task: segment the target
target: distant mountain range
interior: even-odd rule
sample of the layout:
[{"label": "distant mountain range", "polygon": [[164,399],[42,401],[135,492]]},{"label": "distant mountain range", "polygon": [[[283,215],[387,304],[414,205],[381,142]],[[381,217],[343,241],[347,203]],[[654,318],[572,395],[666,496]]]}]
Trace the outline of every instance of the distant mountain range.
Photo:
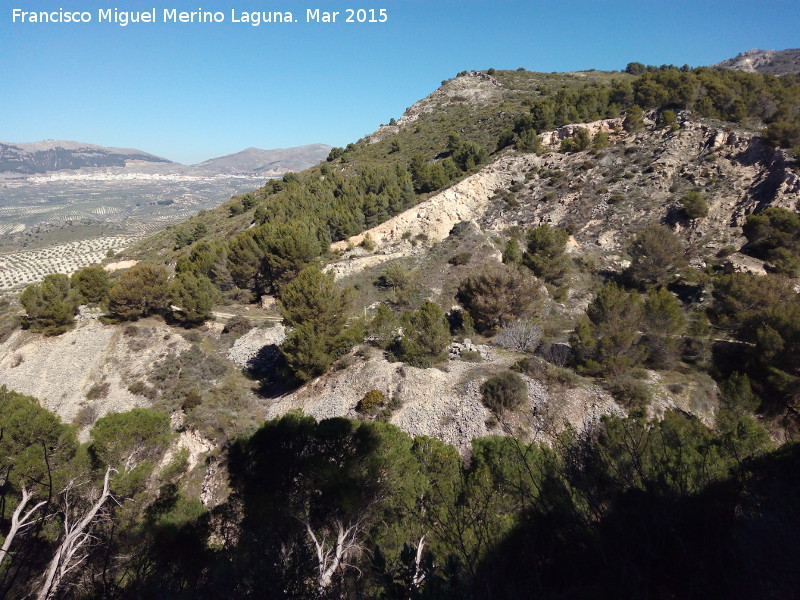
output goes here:
[{"label": "distant mountain range", "polygon": [[326,158],[330,152],[331,146],[320,144],[311,144],[292,148],[267,150],[251,147],[237,153],[208,160],[194,166],[198,168],[220,173],[254,173],[260,175],[280,174],[289,171],[300,171],[317,164]]},{"label": "distant mountain range", "polygon": [[10,172],[22,174],[42,174],[54,171],[80,169],[90,167],[125,167],[128,161],[141,161],[157,163],[168,163],[172,161],[133,149],[111,148],[71,141],[46,140],[38,142],[15,144],[0,142],[0,172]]},{"label": "distant mountain range", "polygon": [[173,173],[184,175],[223,175],[237,174],[255,176],[277,176],[290,171],[301,171],[322,161],[327,157],[331,147],[323,144],[315,144],[283,149],[266,150],[249,148],[238,153],[208,160],[196,165],[184,165],[135,149],[114,148],[79,142],[58,140],[46,140],[32,143],[16,143],[0,142],[0,173],[23,175],[40,175],[61,171],[81,171],[101,168],[124,172]]},{"label": "distant mountain range", "polygon": [[718,63],[712,66],[748,72],[755,72],[774,75],[780,75],[794,73],[800,73],[800,49],[768,50],[753,49],[741,53],[735,57]]}]

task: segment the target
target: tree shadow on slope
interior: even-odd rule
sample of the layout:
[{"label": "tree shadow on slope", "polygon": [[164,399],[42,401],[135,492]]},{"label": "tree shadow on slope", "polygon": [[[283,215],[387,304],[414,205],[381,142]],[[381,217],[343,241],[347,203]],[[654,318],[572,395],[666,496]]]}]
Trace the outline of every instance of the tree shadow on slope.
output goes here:
[{"label": "tree shadow on slope", "polygon": [[796,559],[800,535],[800,516],[793,508],[800,499],[800,445],[795,445],[754,461],[740,478],[734,478],[708,486],[697,495],[671,495],[631,488],[611,499],[604,514],[597,521],[577,519],[568,503],[528,516],[488,557],[479,568],[473,588],[475,598],[613,599],[618,598],[730,598],[764,599],[792,597],[800,585],[800,571]]}]

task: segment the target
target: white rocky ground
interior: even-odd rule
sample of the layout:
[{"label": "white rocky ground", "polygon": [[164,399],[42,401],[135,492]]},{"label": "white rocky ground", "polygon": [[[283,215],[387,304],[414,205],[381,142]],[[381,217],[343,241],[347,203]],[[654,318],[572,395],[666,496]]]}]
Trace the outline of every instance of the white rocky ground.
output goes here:
[{"label": "white rocky ground", "polygon": [[[491,413],[482,403],[480,385],[492,374],[503,370],[518,360],[520,355],[489,349],[489,361],[478,363],[451,360],[437,368],[422,369],[388,361],[379,353],[346,368],[321,377],[293,393],[281,398],[270,407],[268,415],[272,419],[297,408],[317,419],[342,416],[354,418],[359,416],[356,406],[367,391],[375,389],[382,391],[387,402],[393,401],[400,406],[392,413],[390,421],[411,435],[425,435],[435,437],[453,445],[462,453],[468,453],[473,438],[504,432],[498,425],[486,426],[493,421]],[[521,412],[521,417],[528,422],[527,431],[521,434],[531,440],[548,441],[551,435],[569,425],[581,430],[595,422],[604,414],[622,414],[621,410],[607,393],[594,387],[549,391],[544,384],[530,377],[524,377],[528,385],[528,404]]]},{"label": "white rocky ground", "polygon": [[383,262],[411,254],[414,248],[409,240],[419,235],[425,236],[424,245],[432,245],[445,239],[456,223],[480,219],[491,204],[496,190],[508,188],[515,180],[524,178],[525,173],[540,162],[541,158],[533,154],[515,154],[505,154],[477,173],[362,234],[331,245],[333,251],[344,251],[361,243],[367,233],[382,251],[372,256],[359,256],[359,250],[346,252],[340,260],[330,263],[326,269],[339,278]]},{"label": "white rocky ground", "polygon": [[[326,268],[339,279],[388,261],[418,253],[446,238],[454,225],[463,221],[476,221],[486,232],[501,232],[512,225],[527,228],[544,223],[556,225],[572,224],[574,249],[593,248],[608,258],[624,251],[630,239],[641,226],[666,219],[681,211],[675,184],[702,189],[709,206],[709,217],[688,222],[677,219],[673,229],[698,253],[711,254],[726,246],[741,247],[745,241],[741,228],[747,216],[758,207],[773,206],[792,209],[800,202],[800,176],[783,151],[768,148],[752,131],[730,130],[681,118],[679,131],[654,128],[653,115],[648,116],[649,129],[633,134],[618,132],[610,137],[624,148],[644,152],[642,164],[633,164],[628,157],[608,153],[598,159],[586,152],[564,153],[557,151],[541,155],[506,152],[475,174],[368,231],[330,246],[342,255]],[[544,146],[556,150],[562,139],[572,136],[579,127],[587,129],[592,136],[599,131],[618,131],[621,121],[615,118],[590,123],[571,125],[541,135]],[[518,208],[509,208],[496,194],[524,182],[523,190],[516,194]],[[540,173],[567,173],[567,186],[554,193],[552,183]],[[373,254],[358,246],[368,234],[376,245]],[[622,169],[626,175],[610,181],[609,172]],[[614,197],[627,199],[620,204],[614,204]],[[534,166],[540,168],[539,176],[530,172]]]},{"label": "white rocky ground", "polygon": [[286,336],[286,329],[281,323],[274,326],[265,328],[254,328],[236,340],[227,355],[231,362],[242,368],[247,368],[265,346],[276,346],[281,344],[284,340]]},{"label": "white rocky ground", "polygon": [[[0,383],[18,392],[36,397],[50,410],[56,413],[66,422],[72,422],[84,406],[90,405],[94,408],[96,417],[112,412],[122,412],[149,404],[144,397],[129,393],[128,387],[132,382],[145,379],[154,364],[169,354],[179,353],[190,347],[189,343],[174,330],[164,325],[139,325],[137,336],[126,335],[124,326],[103,325],[96,318],[81,318],[75,329],[58,336],[47,337],[21,330],[15,331],[7,341],[0,345]],[[108,384],[108,391],[104,396],[91,401],[87,400],[87,394],[95,385]]]}]

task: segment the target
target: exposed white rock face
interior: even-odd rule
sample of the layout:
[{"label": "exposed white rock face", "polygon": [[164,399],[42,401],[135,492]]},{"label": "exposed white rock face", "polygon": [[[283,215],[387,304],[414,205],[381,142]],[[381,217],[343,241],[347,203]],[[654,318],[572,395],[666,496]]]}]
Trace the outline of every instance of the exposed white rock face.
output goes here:
[{"label": "exposed white rock face", "polygon": [[[268,416],[272,419],[296,408],[319,420],[334,417],[359,417],[355,407],[367,391],[375,389],[382,391],[387,401],[398,405],[389,421],[412,435],[425,435],[435,437],[453,445],[463,454],[469,454],[472,438],[506,433],[502,427],[486,425],[493,420],[491,413],[482,403],[480,387],[490,373],[502,371],[519,359],[519,354],[498,351],[482,346],[489,358],[485,363],[471,363],[452,360],[443,368],[422,369],[388,361],[382,356],[374,356],[340,371],[334,371],[281,398],[270,407]],[[593,387],[589,389],[576,388],[551,393],[540,381],[523,375],[528,387],[528,407],[524,412],[530,416],[534,425],[529,438],[548,443],[552,435],[569,424],[579,430],[595,425],[603,414],[625,414],[607,393]]]},{"label": "exposed white rock face", "polygon": [[[534,154],[505,154],[479,172],[473,175],[366,232],[331,245],[333,251],[344,251],[350,246],[358,246],[368,232],[381,253],[363,257],[348,252],[341,260],[331,263],[325,270],[334,273],[337,278],[393,259],[409,255],[416,250],[433,245],[445,239],[456,224],[481,218],[492,201],[497,189],[506,189],[517,180],[521,180],[529,169],[542,160]],[[423,241],[415,248],[409,240],[422,235]]]},{"label": "exposed white rock face", "polygon": [[[133,381],[144,380],[154,364],[170,354],[177,354],[189,348],[189,342],[166,326],[137,326],[138,333],[134,336],[124,334],[125,326],[104,325],[95,318],[78,318],[76,328],[58,336],[48,337],[19,330],[0,346],[0,383],[18,392],[38,398],[46,408],[57,414],[66,422],[71,422],[83,406],[92,406],[97,417],[113,412],[124,412],[133,408],[149,406],[147,398],[129,392],[128,387]],[[94,386],[108,384],[107,394],[90,401],[85,396]]]},{"label": "exposed white rock face", "polygon": [[231,348],[228,352],[228,358],[235,364],[240,367],[250,369],[257,368],[253,361],[259,361],[259,355],[264,353],[264,349],[266,348],[279,346],[286,339],[286,329],[281,323],[268,328],[254,328],[236,340]]},{"label": "exposed white rock face", "polygon": [[[800,200],[800,175],[785,151],[770,148],[752,131],[692,121],[685,112],[678,115],[678,129],[655,126],[655,113],[644,116],[648,127],[634,134],[619,130],[619,119],[569,125],[541,136],[553,151],[540,156],[507,152],[475,174],[366,232],[376,244],[375,252],[367,256],[361,248],[351,249],[363,240],[363,234],[332,245],[332,250],[344,253],[327,267],[338,279],[394,259],[417,255],[446,238],[455,224],[470,220],[487,233],[500,233],[512,226],[528,229],[545,223],[573,230],[567,251],[579,254],[600,250],[604,267],[616,269],[625,265],[625,251],[638,229],[655,222],[667,222],[689,247],[701,248],[707,257],[726,246],[740,248],[745,242],[741,227],[750,213],[771,206],[793,210]],[[556,150],[562,139],[573,135],[578,128],[611,132],[611,147],[598,154],[589,152],[562,153]],[[688,189],[700,189],[710,208],[706,218],[690,220],[682,216],[680,197]],[[501,198],[514,183],[523,188],[514,194],[514,207]]]},{"label": "exposed white rock face", "polygon": [[800,49],[772,50],[753,49],[740,53],[735,57],[718,63],[712,66],[748,72],[756,72],[777,75],[800,72]]},{"label": "exposed white rock face", "polygon": [[622,125],[624,119],[620,118],[600,120],[588,123],[566,125],[556,130],[542,133],[540,136],[543,145],[553,147],[558,146],[562,140],[574,136],[579,129],[586,129],[591,138],[601,131],[608,133],[621,129]]},{"label": "exposed white rock face", "polygon": [[764,266],[764,261],[742,254],[737,252],[728,256],[723,264],[723,267],[726,273],[733,273],[738,272],[749,273],[757,275],[766,275],[767,272]]}]

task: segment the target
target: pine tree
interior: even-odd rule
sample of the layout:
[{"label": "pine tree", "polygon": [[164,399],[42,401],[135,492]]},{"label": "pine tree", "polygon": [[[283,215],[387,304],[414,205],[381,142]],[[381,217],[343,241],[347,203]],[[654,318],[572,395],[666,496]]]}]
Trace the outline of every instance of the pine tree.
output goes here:
[{"label": "pine tree", "polygon": [[27,314],[24,323],[33,331],[44,333],[48,335],[57,335],[71,328],[74,324],[74,316],[77,310],[77,302],[71,288],[69,278],[62,274],[52,274],[46,276],[41,283],[28,285],[20,297],[20,302],[25,309]]},{"label": "pine tree", "polygon": [[517,319],[532,317],[542,306],[541,283],[524,268],[500,267],[472,275],[460,283],[456,297],[470,314],[479,332],[489,333]]},{"label": "pine tree", "polygon": [[335,283],[332,275],[323,273],[316,267],[311,266],[302,270],[295,279],[288,283],[282,291],[279,308],[285,324],[295,328],[281,347],[281,353],[292,375],[300,381],[306,381],[324,373],[341,354],[347,351],[354,341],[346,329],[350,299],[350,290],[341,290]]},{"label": "pine tree", "polygon": [[169,289],[170,302],[181,309],[173,313],[174,317],[187,325],[200,323],[208,319],[211,315],[211,310],[214,304],[219,301],[219,293],[217,289],[207,277],[189,272],[179,274],[171,283]]},{"label": "pine tree", "polygon": [[602,288],[587,309],[587,317],[579,322],[571,337],[571,344],[576,354],[577,361],[583,370],[588,373],[619,374],[628,368],[640,362],[642,355],[641,349],[638,345],[643,314],[643,306],[639,293],[629,292],[613,283],[608,283]]},{"label": "pine tree", "polygon": [[631,264],[625,272],[625,277],[631,285],[637,286],[645,289],[668,284],[673,280],[678,270],[686,266],[687,262],[684,245],[668,227],[654,224],[647,227],[639,233],[633,241],[629,253],[631,257]]},{"label": "pine tree", "polygon": [[395,344],[394,353],[397,357],[411,365],[421,367],[428,367],[444,359],[446,350],[450,343],[450,334],[448,324],[442,309],[435,303],[425,301],[418,311],[405,313],[402,318],[403,326],[403,337]]},{"label": "pine tree", "polygon": [[70,283],[81,301],[88,304],[99,304],[106,301],[111,285],[107,271],[99,266],[92,266],[80,270],[74,273],[70,279]]},{"label": "pine tree", "polygon": [[552,284],[557,284],[564,278],[569,269],[569,260],[565,253],[566,245],[569,235],[565,230],[551,227],[548,223],[529,231],[528,238],[527,251],[523,257],[523,263],[527,266],[539,277]]},{"label": "pine tree", "polygon": [[109,309],[113,317],[124,320],[134,320],[152,314],[160,313],[166,309],[169,297],[169,274],[164,266],[145,263],[139,263],[123,273],[118,281],[109,292]]}]

